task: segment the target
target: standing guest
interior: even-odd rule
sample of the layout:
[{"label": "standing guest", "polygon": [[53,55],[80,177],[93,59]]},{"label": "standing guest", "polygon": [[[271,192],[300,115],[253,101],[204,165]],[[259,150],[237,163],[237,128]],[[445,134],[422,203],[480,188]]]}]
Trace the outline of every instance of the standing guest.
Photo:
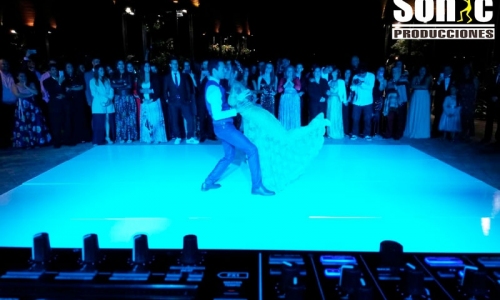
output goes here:
[{"label": "standing guest", "polygon": [[27,98],[34,95],[31,93],[20,93],[10,72],[10,66],[7,60],[0,59],[0,77],[1,81],[0,90],[0,148],[6,148],[12,146],[12,136],[14,125],[14,120],[17,98]]},{"label": "standing guest", "polygon": [[24,72],[27,78],[27,80],[30,84],[33,83],[39,92],[41,91],[40,82],[41,74],[36,68],[35,62],[31,59],[27,59],[29,60],[25,60],[25,65],[23,69]]},{"label": "standing guest", "polygon": [[18,101],[15,114],[15,124],[13,138],[13,147],[18,148],[30,148],[44,146],[48,144],[51,140],[50,134],[45,122],[44,117],[35,99],[35,97],[38,93],[34,82],[28,83],[27,75],[23,72],[20,72],[18,76],[19,83],[17,84],[17,88],[20,93],[26,95],[31,94],[31,97],[18,98]]},{"label": "standing guest", "polygon": [[67,114],[67,121],[71,126],[73,135],[72,140],[76,143],[84,143],[89,141],[90,137],[89,122],[87,116],[87,110],[88,106],[86,101],[84,77],[80,73],[76,71],[71,63],[67,63],[66,67],[63,85],[65,89],[67,99],[66,104],[68,107],[69,114]]},{"label": "standing guest", "polygon": [[164,78],[164,97],[169,105],[170,116],[171,118],[172,133],[174,140],[174,144],[178,145],[181,141],[181,124],[179,117],[182,116],[186,121],[187,125],[186,132],[186,143],[191,144],[198,144],[199,142],[195,137],[195,128],[194,119],[192,115],[192,108],[191,103],[194,99],[194,95],[192,94],[193,88],[190,86],[192,81],[187,77],[188,75],[179,72],[179,67],[177,59],[172,59],[170,63],[171,72]]},{"label": "standing guest", "polygon": [[133,86],[132,91],[134,98],[136,102],[137,111],[136,120],[138,136],[139,140],[140,138],[140,110],[142,102],[141,96],[139,90],[140,89],[138,81],[138,75],[133,64],[129,61],[126,65],[126,69],[129,74],[131,74],[133,82]]},{"label": "standing guest", "polygon": [[371,141],[371,122],[373,111],[373,90],[375,83],[375,74],[368,72],[365,64],[360,64],[358,74],[354,75],[352,79],[351,89],[355,94],[353,101],[352,133],[351,140],[356,140],[360,133],[360,128],[361,115],[363,115],[364,127],[363,133],[364,137],[367,141]]},{"label": "standing guest", "polygon": [[[40,82],[42,97],[42,98],[47,104],[49,101],[49,97],[48,93],[45,88],[43,84],[43,81],[46,79],[51,77],[50,72],[50,66],[57,65],[57,62],[54,60],[49,60],[49,70],[48,70],[40,76]],[[48,112],[48,108],[47,106],[47,110]]]},{"label": "standing guest", "polygon": [[330,90],[330,94],[327,101],[327,118],[330,122],[331,126],[327,127],[327,134],[329,138],[336,139],[343,139],[345,136],[343,127],[343,123],[342,106],[347,103],[346,90],[346,86],[344,80],[340,79],[340,70],[335,67],[332,67],[331,79],[329,82]]},{"label": "standing guest", "polygon": [[92,105],[93,143],[95,146],[104,144],[106,142],[109,144],[113,144],[112,139],[115,133],[115,111],[113,102],[114,92],[109,79],[106,75],[104,66],[98,64],[95,68],[94,77],[90,81],[90,88],[93,100]]},{"label": "standing guest", "polygon": [[44,80],[42,84],[49,96],[49,100],[48,104],[52,137],[54,148],[60,148],[62,144],[73,145],[71,127],[69,123],[67,122],[69,113],[65,87],[63,85],[64,80],[63,71],[59,72],[56,65],[50,65],[49,67],[50,77]]},{"label": "standing guest", "polygon": [[466,65],[463,69],[463,73],[461,78],[457,83],[457,98],[458,104],[461,108],[460,109],[461,116],[460,118],[462,123],[461,128],[462,138],[466,141],[470,141],[471,138],[475,136],[475,122],[474,124],[475,107],[478,89],[479,89],[479,80],[473,73],[470,65]]},{"label": "standing guest", "polygon": [[296,65],[296,76],[299,80],[301,84],[301,89],[299,93],[299,95],[301,99],[301,126],[304,126],[308,124],[309,117],[308,106],[307,92],[308,78],[307,80],[306,75],[304,72],[304,68],[303,64],[300,63]]},{"label": "standing guest", "polygon": [[425,139],[430,138],[431,130],[431,122],[430,118],[431,104],[430,87],[431,89],[432,77],[427,72],[426,67],[421,67],[419,70],[419,74],[412,79],[412,90],[413,90],[411,98],[404,136],[409,138],[420,139]]},{"label": "standing guest", "polygon": [[309,80],[307,91],[309,99],[309,114],[310,112],[309,121],[310,121],[317,117],[322,112],[326,117],[326,110],[327,106],[326,101],[328,97],[331,93],[328,83],[325,79],[321,77],[321,68],[316,66],[313,70],[313,74]]},{"label": "standing guest", "polygon": [[462,109],[457,104],[457,91],[456,87],[452,86],[450,88],[450,95],[445,98],[443,105],[443,112],[440,118],[439,130],[443,133],[443,138],[446,139],[448,133],[452,142],[455,138],[455,134],[461,131],[460,110]]},{"label": "standing guest", "polygon": [[385,78],[385,67],[380,67],[377,72],[376,79],[373,91],[373,106],[372,129],[372,136],[377,137],[381,137],[382,128],[381,123],[382,115],[384,104],[384,96],[385,96],[384,92],[386,88],[387,84],[387,80]]},{"label": "standing guest", "polygon": [[407,115],[407,105],[409,89],[409,82],[406,76],[402,76],[402,69],[399,67],[394,67],[392,70],[392,78],[388,80],[387,87],[389,89],[395,89],[397,92],[398,107],[397,110],[398,110],[397,114],[390,114],[396,119],[387,122],[397,126],[392,127],[389,138],[393,138],[398,141],[403,135],[405,130]]},{"label": "standing guest", "polygon": [[100,59],[96,58],[94,58],[91,62],[92,65],[92,69],[85,73],[84,76],[86,89],[85,91],[86,95],[86,99],[89,107],[93,106],[92,105],[93,100],[92,95],[90,88],[90,82],[94,77],[94,75],[96,71],[96,66],[100,65]]},{"label": "standing guest", "polygon": [[453,70],[450,65],[446,65],[443,70],[436,82],[434,87],[435,91],[435,94],[433,108],[434,119],[431,130],[431,136],[438,137],[442,134],[439,131],[440,118],[443,112],[443,104],[445,99],[450,93],[450,87],[455,84],[455,80],[452,74]]},{"label": "standing guest", "polygon": [[117,62],[117,71],[111,76],[111,84],[114,89],[115,98],[114,99],[116,126],[116,141],[122,143],[131,143],[133,141],[138,139],[137,126],[137,105],[133,95],[134,79],[132,74],[126,71],[124,62],[121,60]]},{"label": "standing guest", "polygon": [[386,98],[384,103],[383,114],[387,119],[387,122],[384,137],[388,139],[390,138],[399,139],[398,135],[399,113],[399,109],[400,99],[398,91],[393,87],[391,88],[387,88],[386,93]]},{"label": "standing guest", "polygon": [[265,64],[265,70],[263,74],[259,77],[257,86],[258,84],[257,90],[261,92],[260,102],[263,108],[267,110],[272,114],[275,115],[275,96],[277,92],[277,88],[278,82],[276,74],[275,76],[274,66],[270,63]]},{"label": "standing guest", "polygon": [[496,132],[494,136],[496,145],[500,145],[500,126],[497,124],[500,124],[500,64],[498,64],[496,68],[495,73],[493,77],[490,81],[488,85],[488,91],[489,95],[487,105],[487,109],[484,138],[480,141],[483,143],[490,143],[493,135],[493,124],[496,119],[497,125]]},{"label": "standing guest", "polygon": [[143,100],[141,107],[140,130],[141,141],[147,143],[158,143],[167,142],[165,121],[161,104],[161,85],[159,76],[156,74],[151,72],[150,63],[145,63],[142,71],[139,76],[139,90]]},{"label": "standing guest", "polygon": [[[194,100],[190,102],[191,106],[193,121],[195,129],[195,135],[196,137],[196,132],[199,127],[198,120],[198,108],[196,104],[196,99],[197,85],[198,85],[197,81],[197,77],[193,71],[191,64],[188,60],[184,62],[184,67],[182,71],[186,76],[186,78],[191,80],[190,84],[189,85],[191,89],[190,93],[191,93],[193,99]],[[183,124],[184,128],[187,128],[187,120],[183,119]]]},{"label": "standing guest", "polygon": [[301,87],[300,79],[296,77],[294,67],[288,66],[285,71],[283,76],[280,80],[278,88],[278,92],[281,93],[281,98],[279,106],[279,119],[284,128],[288,130],[296,128],[301,127],[301,115],[300,98],[299,94]]},{"label": "standing guest", "polygon": [[[87,104],[88,104],[86,108],[86,115],[88,120],[93,120],[92,111],[92,105],[93,101],[92,94],[90,88],[90,81],[94,78],[95,68],[96,66],[100,64],[100,59],[98,58],[94,58],[91,62],[92,67],[89,71],[84,73],[85,87],[85,92]],[[93,122],[90,122],[90,126],[92,127]]]}]

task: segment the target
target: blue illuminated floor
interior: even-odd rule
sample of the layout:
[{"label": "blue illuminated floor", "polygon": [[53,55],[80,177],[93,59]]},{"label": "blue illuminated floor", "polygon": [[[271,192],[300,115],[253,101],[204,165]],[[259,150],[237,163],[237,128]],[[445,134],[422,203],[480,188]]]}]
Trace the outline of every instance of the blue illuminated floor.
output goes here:
[{"label": "blue illuminated floor", "polygon": [[494,217],[493,198],[495,188],[407,145],[326,145],[306,174],[287,190],[273,197],[250,196],[250,177],[247,165],[233,166],[232,173],[221,181],[222,189],[202,193],[199,186],[223,153],[220,145],[115,145],[94,148],[0,196],[0,247],[30,247],[34,233],[46,232],[50,235],[52,247],[81,247],[83,234],[98,233],[101,248],[131,248],[131,237],[138,233],[148,233],[150,248],[181,248],[183,235],[196,234],[202,249],[316,250],[361,251],[378,251],[379,243],[388,239],[400,242],[408,252],[453,252],[500,253],[500,221]]}]

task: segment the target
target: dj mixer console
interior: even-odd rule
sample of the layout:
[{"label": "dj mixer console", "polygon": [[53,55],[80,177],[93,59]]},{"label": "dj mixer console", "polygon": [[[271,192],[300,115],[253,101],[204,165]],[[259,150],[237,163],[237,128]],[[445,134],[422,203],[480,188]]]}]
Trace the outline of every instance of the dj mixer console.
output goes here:
[{"label": "dj mixer console", "polygon": [[184,236],[183,249],[149,249],[147,235],[136,235],[131,249],[100,249],[97,236],[93,234],[85,235],[82,249],[63,249],[51,248],[48,233],[34,235],[32,248],[0,248],[0,299],[144,299],[271,300],[331,300],[344,299],[365,300],[432,299],[439,300],[500,299],[500,254],[440,254],[404,253],[402,245],[392,241],[382,241],[379,252],[372,253],[263,251],[251,251],[199,250],[196,235]]}]

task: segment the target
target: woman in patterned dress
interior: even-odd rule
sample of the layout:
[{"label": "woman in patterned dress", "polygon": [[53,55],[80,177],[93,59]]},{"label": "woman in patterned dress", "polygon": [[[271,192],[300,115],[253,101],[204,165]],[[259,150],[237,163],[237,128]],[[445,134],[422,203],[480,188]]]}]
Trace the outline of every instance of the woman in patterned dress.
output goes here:
[{"label": "woman in patterned dress", "polygon": [[27,83],[27,76],[23,71],[18,74],[19,83],[16,86],[19,92],[23,94],[31,94],[31,97],[23,98],[19,98],[15,112],[15,125],[13,135],[13,148],[30,148],[44,146],[50,143],[51,139],[50,133],[41,110],[36,103],[35,98],[38,92],[34,83]]},{"label": "woman in patterned dress", "polygon": [[117,63],[117,70],[113,75],[111,79],[111,84],[114,89],[115,99],[114,97],[116,125],[116,138],[117,142],[123,143],[125,142],[130,143],[133,141],[138,139],[136,113],[137,115],[137,106],[133,94],[133,90],[134,80],[133,75],[126,71],[124,62],[120,60]]}]

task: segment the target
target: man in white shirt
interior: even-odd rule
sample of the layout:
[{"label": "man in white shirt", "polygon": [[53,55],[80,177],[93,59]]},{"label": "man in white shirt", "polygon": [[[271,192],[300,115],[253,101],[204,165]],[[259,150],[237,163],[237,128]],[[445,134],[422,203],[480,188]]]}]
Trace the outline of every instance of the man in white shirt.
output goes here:
[{"label": "man in white shirt", "polygon": [[[202,185],[202,191],[207,191],[211,189],[216,189],[222,186],[216,183],[222,176],[225,171],[234,160],[236,147],[240,149],[247,155],[252,179],[252,194],[256,195],[269,196],[275,195],[275,193],[263,187],[258,150],[256,146],[234,126],[233,119],[237,114],[236,110],[230,107],[227,100],[225,89],[220,85],[220,81],[224,76],[226,72],[226,68],[223,61],[210,61],[208,65],[208,69],[210,76],[206,86],[206,103],[207,109],[213,120],[214,132],[221,142],[224,150],[225,155],[218,163]],[[250,90],[239,96],[243,99],[250,95]]]},{"label": "man in white shirt", "polygon": [[356,140],[360,133],[360,128],[359,128],[361,116],[363,114],[364,124],[364,128],[363,133],[366,140],[371,141],[371,122],[373,111],[373,90],[375,82],[375,76],[373,73],[367,72],[367,68],[364,64],[360,64],[359,73],[354,76],[352,82],[351,89],[355,94],[353,102],[353,113],[352,140]]}]

